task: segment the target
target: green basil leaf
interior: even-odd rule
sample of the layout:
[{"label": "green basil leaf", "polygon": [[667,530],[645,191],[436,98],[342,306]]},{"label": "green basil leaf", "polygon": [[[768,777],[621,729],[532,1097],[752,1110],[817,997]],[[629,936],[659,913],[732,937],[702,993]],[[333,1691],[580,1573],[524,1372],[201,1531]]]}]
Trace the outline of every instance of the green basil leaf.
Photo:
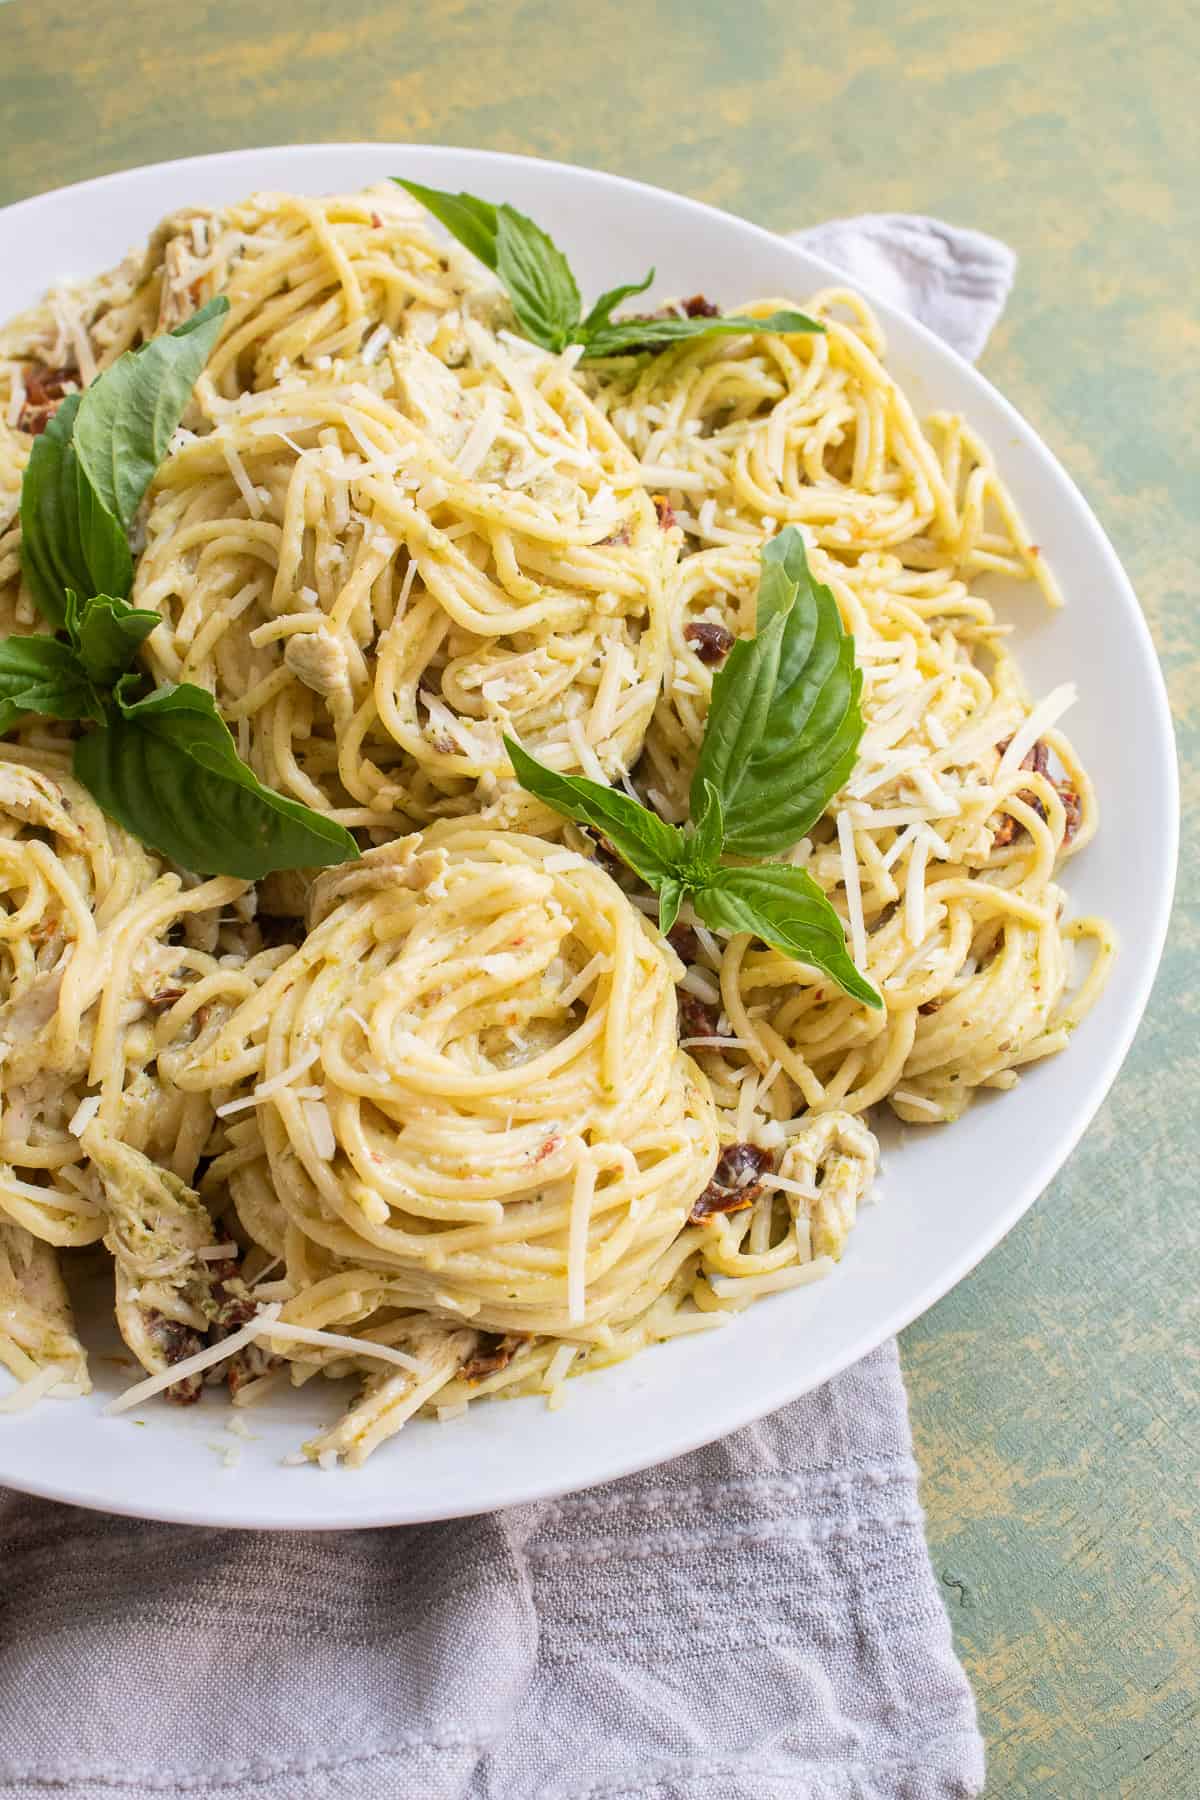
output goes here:
[{"label": "green basil leaf", "polygon": [[847,952],[842,921],[820,888],[802,869],[789,865],[773,864],[750,868],[721,868],[708,884],[692,893],[692,904],[699,918],[713,930],[751,933],[785,955],[813,966],[830,976],[850,996],[878,1009],[883,1001],[874,987],[858,970]]},{"label": "green basil leaf", "polygon": [[453,236],[490,269],[496,272],[509,294],[519,326],[526,337],[548,350],[561,351],[577,335],[580,318],[580,296],[568,263],[553,241],[529,218],[507,204],[498,207],[466,193],[453,194],[401,178],[393,179],[430,210]]},{"label": "green basil leaf", "polygon": [[583,777],[561,775],[537,761],[507,736],[504,743],[520,785],[562,815],[601,832],[619,856],[657,892],[670,880],[686,884],[688,879],[686,843],[683,832],[649,811],[619,789],[610,788]]},{"label": "green basil leaf", "polygon": [[497,207],[463,191],[457,195],[402,178],[391,178],[434,215],[458,241],[490,269],[495,271],[497,266]]},{"label": "green basil leaf", "polygon": [[67,591],[65,625],[72,644],[91,681],[109,687],[131,668],[141,643],[163,621],[157,612],[132,608],[125,600],[101,593],[82,603],[72,589]]},{"label": "green basil leaf", "polygon": [[821,323],[798,311],[786,310],[759,317],[736,314],[714,317],[615,320],[592,330],[587,337],[583,358],[591,360],[623,354],[659,351],[676,342],[712,334],[763,334],[823,333],[825,328]]},{"label": "green basil leaf", "polygon": [[132,583],[133,567],[126,533],[120,522],[105,511],[81,474],[73,442],[76,421],[83,395],[67,395],[33,446],[23,475],[21,493],[22,565],[27,583],[41,613],[56,627],[65,623],[65,591],[126,593]]},{"label": "green basil leaf", "polygon": [[497,210],[496,271],[509,293],[518,322],[527,338],[546,349],[557,353],[576,337],[580,320],[580,295],[566,258],[548,236],[530,219],[505,203]]},{"label": "green basil leaf", "polygon": [[354,838],[338,823],[264,787],[238,756],[233,739],[208,692],[190,683],[160,688],[141,699],[134,698],[140,679],[130,674],[117,683],[114,706],[102,728],[81,738],[75,746],[75,773],[107,813],[145,843],[176,863],[199,874],[227,874],[254,881],[276,870],[337,864],[358,856]]},{"label": "green basil leaf", "polygon": [[31,714],[67,720],[103,719],[103,705],[71,645],[50,636],[9,637],[0,641],[0,731],[7,732],[21,718]]},{"label": "green basil leaf", "polygon": [[22,563],[28,585],[44,617],[59,627],[65,622],[65,591],[125,597],[131,588],[134,569],[126,531],[179,421],[195,381],[214,344],[229,302],[218,296],[176,330],[122,356],[82,394],[68,395],[32,448],[21,489]]},{"label": "green basil leaf", "polygon": [[738,793],[760,740],[774,696],[784,630],[794,598],[794,589],[786,603],[781,600],[773,616],[753,638],[738,639],[714,679],[703,739],[691,786],[690,811],[698,819],[704,810],[706,786],[712,785],[721,797],[727,837],[733,823]]},{"label": "green basil leaf", "polygon": [[520,329],[528,339],[551,351],[560,351],[578,335],[581,309],[577,286],[565,257],[551,239],[533,221],[506,203],[498,207],[466,193],[453,194],[400,178],[393,179],[429,209],[451,234],[499,277],[509,294]]},{"label": "green basil leaf", "polygon": [[[789,526],[763,549],[757,616],[758,637],[736,643],[714,683],[708,721],[692,789],[692,810],[703,804],[703,782],[711,778],[719,787],[724,808],[726,853],[749,857],[769,856],[794,844],[811,828],[853,769],[864,726],[860,707],[863,673],[856,665],[853,636],[843,630],[833,591],[812,579],[801,532]],[[781,631],[768,702],[761,706],[761,687],[752,691],[756,707],[748,724],[743,721],[753,682],[766,676],[748,648],[777,629]]]},{"label": "green basil leaf", "polygon": [[74,445],[81,472],[103,510],[128,529],[155,471],[163,460],[195,385],[219,336],[230,302],[222,295],[211,300],[176,329],[120,356],[82,395],[74,426]]},{"label": "green basil leaf", "polygon": [[[786,538],[800,535],[791,527],[787,527],[782,533],[767,542],[760,553],[760,575],[756,599],[756,632],[761,633],[777,615],[790,613],[801,587],[801,576],[796,574],[785,559],[771,554],[775,546]],[[789,644],[794,638],[799,620],[788,635]]]},{"label": "green basil leaf", "polygon": [[688,851],[696,879],[700,881],[708,880],[718,867],[724,840],[723,808],[718,790],[710,781],[705,781],[703,804],[694,829],[688,840]]},{"label": "green basil leaf", "polygon": [[665,936],[672,930],[678,918],[684,896],[688,889],[682,881],[674,877],[668,877],[663,880],[658,889],[659,905],[658,923],[660,932]]},{"label": "green basil leaf", "polygon": [[854,665],[852,644],[841,648],[836,665],[792,743],[785,744],[774,757],[764,753],[754,758],[731,810],[733,817],[727,830],[726,847],[733,855],[756,857],[772,855],[797,843],[817,821],[854,769],[864,726],[860,706],[863,673]]},{"label": "green basil leaf", "polygon": [[654,281],[656,271],[653,267],[641,282],[622,284],[605,291],[596,301],[582,323],[579,334],[579,339],[585,343],[595,332],[610,325],[612,310],[624,300],[644,293]]}]

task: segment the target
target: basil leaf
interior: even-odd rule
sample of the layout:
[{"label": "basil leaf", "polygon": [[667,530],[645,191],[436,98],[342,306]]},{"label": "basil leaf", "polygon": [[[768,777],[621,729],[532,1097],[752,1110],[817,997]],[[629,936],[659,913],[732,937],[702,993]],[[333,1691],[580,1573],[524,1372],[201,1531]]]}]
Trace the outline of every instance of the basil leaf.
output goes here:
[{"label": "basil leaf", "polygon": [[773,616],[753,638],[738,639],[714,679],[703,739],[691,786],[690,811],[697,819],[704,811],[706,786],[712,785],[720,795],[728,834],[734,819],[739,787],[748,771],[763,732],[774,696],[784,630],[794,598],[794,589],[785,603],[781,598]]},{"label": "basil leaf", "polygon": [[[737,643],[714,681],[708,721],[692,788],[692,809],[703,803],[703,781],[712,780],[720,789],[725,815],[725,850],[748,858],[771,855],[796,843],[820,816],[853,769],[864,726],[860,706],[863,672],[856,666],[853,635],[844,632],[833,591],[812,579],[802,533],[789,526],[763,549],[757,615],[758,637]],[[768,702],[762,706],[761,682],[767,677],[749,648],[777,629],[781,631]],[[743,725],[743,715],[752,707],[750,722]]]},{"label": "basil leaf", "polygon": [[592,330],[587,337],[582,359],[591,360],[623,354],[658,351],[676,342],[712,334],[763,334],[824,333],[824,325],[799,311],[786,310],[759,317],[735,314],[715,317],[695,317],[616,320]]},{"label": "basil leaf", "polygon": [[579,337],[585,343],[596,331],[611,324],[611,314],[614,308],[626,299],[642,294],[648,289],[654,280],[656,271],[653,267],[641,282],[622,284],[605,291],[596,301],[581,325]]},{"label": "basil leaf", "polygon": [[163,621],[157,612],[132,608],[126,601],[109,595],[96,595],[82,604],[73,590],[67,590],[65,628],[90,680],[100,685],[110,686],[133,665],[140,643]]},{"label": "basil leaf", "polygon": [[692,904],[699,918],[713,930],[752,933],[783,954],[810,965],[830,976],[848,995],[878,1009],[883,1001],[873,985],[859,972],[847,952],[842,921],[820,888],[802,869],[790,865],[774,864],[750,868],[720,868],[709,883],[692,894]]},{"label": "basil leaf", "polygon": [[219,332],[229,301],[218,296],[172,332],[122,356],[83,393],[67,396],[34,444],[23,477],[21,495],[22,564],[30,590],[44,616],[57,627],[65,623],[65,592],[126,596],[132,584],[133,565],[126,531],[168,444]]},{"label": "basil leaf", "polygon": [[724,824],[722,803],[717,789],[711,782],[705,781],[703,806],[688,841],[688,850],[691,865],[697,880],[704,881],[709,879],[718,866],[724,839]]},{"label": "basil leaf", "polygon": [[396,176],[395,181],[422,204],[485,266],[497,273],[509,293],[519,326],[530,340],[556,353],[575,341],[583,344],[585,360],[663,347],[677,341],[713,333],[771,333],[824,332],[824,326],[801,312],[786,310],[760,318],[745,316],[611,320],[612,309],[629,297],[645,292],[654,278],[654,269],[640,282],[621,284],[604,292],[583,320],[578,287],[564,255],[536,223],[509,205],[496,206],[465,192],[454,194]]},{"label": "basil leaf", "polygon": [[683,833],[622,792],[582,777],[561,775],[537,761],[507,736],[504,743],[520,785],[562,815],[601,832],[621,858],[652,887],[661,892],[664,883],[678,881],[682,887],[688,882],[686,841]]},{"label": "basil leaf", "polygon": [[497,207],[463,191],[457,195],[402,178],[391,178],[436,217],[456,239],[490,269],[495,271],[497,266]]},{"label": "basil leaf", "polygon": [[683,898],[688,889],[680,879],[673,877],[666,877],[658,887],[659,905],[659,929],[664,937],[672,930],[678,918]]},{"label": "basil leaf", "polygon": [[773,757],[763,752],[753,760],[731,809],[732,821],[727,832],[726,847],[732,854],[755,857],[768,856],[796,844],[820,817],[854,768],[864,727],[860,707],[863,673],[853,665],[853,645],[841,647],[837,663],[796,737]]},{"label": "basil leaf", "polygon": [[22,533],[21,552],[24,575],[39,610],[54,626],[65,622],[65,591],[126,593],[132,584],[133,566],[126,534],[120,523],[101,506],[79,470],[73,437],[83,395],[67,395],[32,447],[22,480],[20,512]]},{"label": "basil leaf", "polygon": [[103,719],[103,706],[72,647],[60,639],[47,636],[9,637],[0,641],[0,731],[7,732],[20,718],[31,714],[67,720]]},{"label": "basil leaf", "polygon": [[81,473],[103,510],[128,529],[155,471],[163,460],[195,385],[219,336],[230,302],[222,295],[211,300],[176,329],[120,356],[83,394],[75,421],[74,445]]},{"label": "basil leaf", "polygon": [[130,675],[119,681],[105,725],[76,742],[74,760],[75,773],[107,813],[138,838],[180,866],[201,874],[227,874],[254,881],[276,870],[337,864],[359,855],[353,837],[338,823],[264,787],[237,755],[232,737],[208,691],[189,683],[157,689],[142,699],[134,699],[140,678]]},{"label": "basil leaf", "polygon": [[453,194],[401,178],[392,178],[428,209],[452,235],[500,278],[510,296],[518,324],[526,337],[550,351],[560,351],[577,336],[581,309],[578,289],[565,256],[533,221],[506,203],[498,207],[467,193]]},{"label": "basil leaf", "polygon": [[559,352],[576,337],[580,319],[580,295],[566,258],[548,236],[527,217],[505,203],[497,210],[496,271],[509,293],[518,322],[527,338],[551,352]]}]

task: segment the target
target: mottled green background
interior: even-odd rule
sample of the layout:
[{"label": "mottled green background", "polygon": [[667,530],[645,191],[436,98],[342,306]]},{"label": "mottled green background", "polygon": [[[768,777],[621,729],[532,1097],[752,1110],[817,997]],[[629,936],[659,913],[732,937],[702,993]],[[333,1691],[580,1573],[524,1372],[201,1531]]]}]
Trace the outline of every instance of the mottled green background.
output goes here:
[{"label": "mottled green background", "polygon": [[[919,209],[999,234],[1021,253],[1020,284],[983,365],[1074,471],[1112,536],[1144,601],[1170,680],[1185,763],[1185,803],[1197,804],[1195,592],[1200,498],[1200,26],[1191,0],[1014,0],[1009,5],[680,0],[657,5],[501,0],[404,5],[320,0],[14,1],[0,10],[0,201],[141,161],[258,143],[336,138],[412,138],[551,155],[659,182],[782,229],[857,210]],[[1187,844],[1173,944],[1146,1023],[1113,1097],[1052,1191],[997,1252],[903,1340],[933,1553],[983,1716],[994,1796],[1150,1796],[1184,1800],[1200,1794],[1196,1601],[1200,1243],[1197,1209],[1196,866]]]}]

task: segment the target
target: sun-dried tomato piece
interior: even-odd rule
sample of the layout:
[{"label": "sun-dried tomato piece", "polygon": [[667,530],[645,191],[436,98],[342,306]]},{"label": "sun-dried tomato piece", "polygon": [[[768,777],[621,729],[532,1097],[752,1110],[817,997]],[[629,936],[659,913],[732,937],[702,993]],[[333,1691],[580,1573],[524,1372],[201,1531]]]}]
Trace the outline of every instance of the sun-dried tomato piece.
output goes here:
[{"label": "sun-dried tomato piece", "polygon": [[[1066,817],[1063,840],[1063,845],[1069,844],[1077,832],[1081,816],[1081,807],[1078,794],[1066,781],[1051,780],[1062,801]],[[1049,749],[1042,740],[1037,740],[1022,760],[1020,767],[1045,777],[1049,777]],[[1004,848],[1009,846],[1023,829],[1013,815],[1006,813],[993,834],[993,848]],[[1047,816],[1045,806],[1039,797],[1030,790],[1021,790],[1017,796],[1044,820]],[[1011,741],[1011,736],[996,744],[996,749],[1002,756]]]},{"label": "sun-dried tomato piece", "polygon": [[714,621],[700,620],[691,622],[684,627],[683,637],[693,646],[699,659],[707,665],[714,665],[724,660],[735,643],[734,634],[723,625]]},{"label": "sun-dried tomato piece", "polygon": [[696,996],[682,989],[678,994],[678,1035],[681,1040],[717,1036],[718,1016],[710,1006]]},{"label": "sun-dried tomato piece", "polygon": [[67,391],[79,387],[79,371],[70,367],[51,368],[37,363],[26,366],[23,373],[25,397],[17,422],[18,429],[30,435],[40,435],[53,417]]},{"label": "sun-dried tomato piece", "polygon": [[708,1185],[694,1203],[689,1216],[689,1223],[700,1223],[714,1215],[731,1213],[750,1207],[762,1192],[762,1176],[774,1166],[771,1152],[746,1142],[739,1142],[726,1147],[720,1155]]},{"label": "sun-dried tomato piece", "polygon": [[482,1332],[475,1354],[459,1368],[459,1375],[469,1382],[475,1383],[506,1368],[521,1345],[529,1341],[528,1334],[519,1333],[499,1334]]},{"label": "sun-dried tomato piece", "polygon": [[701,952],[700,942],[694,928],[689,925],[677,922],[667,935],[668,941],[676,953],[685,964],[695,963],[699,960]]}]

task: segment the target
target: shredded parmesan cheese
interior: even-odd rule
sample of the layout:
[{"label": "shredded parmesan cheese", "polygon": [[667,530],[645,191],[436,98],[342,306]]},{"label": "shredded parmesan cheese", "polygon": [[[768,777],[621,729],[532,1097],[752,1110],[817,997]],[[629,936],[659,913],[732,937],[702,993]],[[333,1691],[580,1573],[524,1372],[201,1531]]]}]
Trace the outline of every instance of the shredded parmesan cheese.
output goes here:
[{"label": "shredded parmesan cheese", "polygon": [[258,1084],[249,1096],[224,1103],[215,1109],[216,1117],[227,1117],[246,1108],[256,1106],[276,1093],[286,1088],[317,1061],[320,1055],[319,1046],[313,1045],[309,1050],[282,1071]]},{"label": "shredded parmesan cheese", "polygon": [[996,777],[998,784],[1019,770],[1026,756],[1044,733],[1051,728],[1077,699],[1077,689],[1074,683],[1068,682],[1056,687],[1037,704],[1022,724],[1014,733],[1001,758]]},{"label": "shredded parmesan cheese", "polygon": [[857,858],[855,847],[853,821],[844,809],[837,816],[837,830],[841,859],[842,874],[850,927],[851,955],[856,967],[863,972],[866,962],[866,935]]},{"label": "shredded parmesan cheese", "polygon": [[68,1124],[68,1131],[78,1139],[95,1118],[101,1105],[101,1094],[91,1094],[80,1101]]},{"label": "shredded parmesan cheese", "polygon": [[103,1408],[105,1416],[118,1415],[193,1375],[201,1373],[232,1356],[255,1340],[260,1334],[262,1327],[276,1318],[280,1308],[277,1302],[265,1308],[252,1320],[219,1343],[208,1346],[135,1384]]},{"label": "shredded parmesan cheese", "polygon": [[13,1414],[29,1410],[41,1399],[51,1394],[64,1379],[65,1371],[59,1364],[46,1364],[12,1391],[0,1399],[0,1413]]}]

